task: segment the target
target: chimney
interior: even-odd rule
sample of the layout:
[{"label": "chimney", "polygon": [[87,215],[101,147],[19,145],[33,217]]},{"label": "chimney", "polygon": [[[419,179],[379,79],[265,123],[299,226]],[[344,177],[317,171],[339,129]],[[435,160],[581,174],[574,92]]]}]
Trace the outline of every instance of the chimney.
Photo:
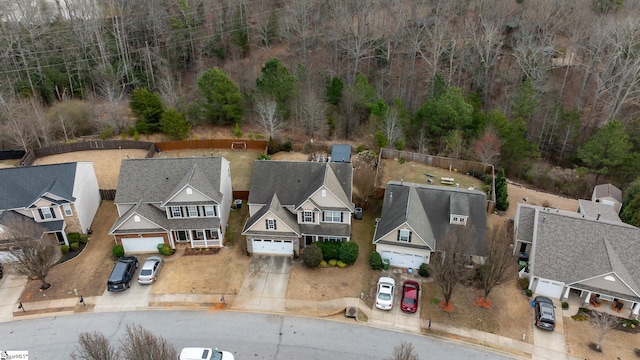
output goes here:
[{"label": "chimney", "polygon": [[597,215],[597,219],[595,220],[599,220],[601,216],[601,213],[598,213]]}]

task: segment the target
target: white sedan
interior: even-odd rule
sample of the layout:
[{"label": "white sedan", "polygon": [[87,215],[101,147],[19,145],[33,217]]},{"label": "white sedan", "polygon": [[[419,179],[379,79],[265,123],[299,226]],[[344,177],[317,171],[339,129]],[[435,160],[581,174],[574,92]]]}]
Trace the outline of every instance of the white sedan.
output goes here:
[{"label": "white sedan", "polygon": [[163,264],[163,259],[158,256],[152,256],[147,258],[141,268],[138,278],[138,283],[143,284],[150,284],[154,283],[157,279],[158,275]]},{"label": "white sedan", "polygon": [[182,349],[180,354],[178,360],[234,360],[234,356],[232,353],[225,351],[221,351],[216,348],[208,348],[188,347]]},{"label": "white sedan", "polygon": [[393,303],[394,294],[395,288],[395,279],[388,277],[380,277],[377,284],[376,305],[377,308],[383,310],[391,310]]}]

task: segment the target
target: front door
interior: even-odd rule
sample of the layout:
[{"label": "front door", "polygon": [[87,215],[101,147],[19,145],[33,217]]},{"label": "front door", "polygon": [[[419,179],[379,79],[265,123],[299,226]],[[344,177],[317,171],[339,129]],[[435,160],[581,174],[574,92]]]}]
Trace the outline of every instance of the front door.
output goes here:
[{"label": "front door", "polygon": [[60,232],[55,232],[56,238],[59,244],[65,244],[65,240],[63,234]]},{"label": "front door", "polygon": [[305,246],[307,246],[311,245],[314,239],[314,236],[312,236],[306,235],[305,238]]},{"label": "front door", "polygon": [[186,231],[175,231],[175,240],[178,242],[184,242],[189,241],[188,234],[188,232]]}]

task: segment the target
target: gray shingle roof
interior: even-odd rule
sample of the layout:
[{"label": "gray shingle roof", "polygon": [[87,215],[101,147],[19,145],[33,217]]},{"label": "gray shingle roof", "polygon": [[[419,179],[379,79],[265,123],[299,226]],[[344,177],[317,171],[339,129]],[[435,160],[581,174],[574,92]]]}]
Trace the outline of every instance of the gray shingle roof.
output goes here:
[{"label": "gray shingle roof", "polygon": [[592,197],[595,199],[601,198],[610,197],[616,200],[621,203],[623,200],[622,191],[613,185],[611,184],[601,184],[595,186],[593,192]]},{"label": "gray shingle roof", "polygon": [[50,192],[71,202],[75,201],[73,194],[77,163],[65,163],[59,164],[10,168],[0,169],[0,209],[9,209],[26,208],[46,192]]},{"label": "gray shingle roof", "polygon": [[[640,289],[638,285],[640,277],[640,269],[637,265],[637,257],[640,252],[640,229],[618,221],[610,221],[602,218],[598,220],[582,214],[553,209],[547,209],[526,205],[537,212],[537,219],[531,220],[536,229],[536,235],[533,251],[533,275],[566,283],[571,284],[608,273],[614,272],[639,295]],[[520,217],[520,227],[524,218]],[[520,212],[526,207],[521,205]]]},{"label": "gray shingle roof", "polygon": [[278,195],[279,202],[286,206],[298,206],[323,185],[337,196],[353,211],[353,206],[351,202],[353,169],[350,163],[330,163],[260,160],[255,160],[248,203],[253,204],[268,204],[274,193]]},{"label": "gray shingle roof", "polygon": [[[272,198],[268,205],[263,207],[245,222],[242,234],[256,233],[249,231],[250,227],[254,224],[265,214],[269,212],[276,216],[281,220],[296,233],[300,234],[299,226],[295,215],[282,206],[278,198],[277,194],[273,194]],[[269,231],[265,233],[272,235],[275,233],[274,231]]]},{"label": "gray shingle roof", "polygon": [[396,182],[392,181],[386,185],[382,214],[374,236],[374,243],[405,222],[411,226],[418,235],[437,249],[438,240],[443,238],[449,229],[453,226],[461,226],[450,224],[450,214],[467,215],[469,223],[475,227],[474,239],[475,249],[475,255],[484,255],[485,251],[484,245],[486,230],[486,195],[481,191],[462,189],[453,189],[448,187]]},{"label": "gray shingle roof", "polygon": [[516,239],[522,241],[531,243],[533,241],[534,221],[535,211],[535,207],[530,205],[522,204],[519,203],[517,208],[516,219]]},{"label": "gray shingle roof", "polygon": [[597,219],[600,215],[600,219],[604,220],[615,221],[621,221],[616,210],[615,210],[613,206],[604,203],[592,201],[581,199],[579,201],[578,212],[590,218]]},{"label": "gray shingle roof", "polygon": [[165,158],[143,159],[130,159],[122,161],[116,195],[114,203],[136,203],[141,200],[148,203],[162,203],[187,184],[209,197],[216,202],[220,203],[222,196],[220,192],[221,170],[221,157],[194,157],[190,158]]}]

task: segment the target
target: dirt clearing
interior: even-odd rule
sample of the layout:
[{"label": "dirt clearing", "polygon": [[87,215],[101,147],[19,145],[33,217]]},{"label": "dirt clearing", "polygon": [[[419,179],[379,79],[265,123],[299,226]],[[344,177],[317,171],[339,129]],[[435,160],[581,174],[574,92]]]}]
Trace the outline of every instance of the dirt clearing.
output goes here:
[{"label": "dirt clearing", "polygon": [[457,172],[412,162],[408,162],[402,163],[395,159],[381,159],[382,166],[379,171],[377,185],[384,187],[386,183],[393,180],[398,181],[402,180],[408,182],[423,184],[428,184],[429,179],[433,180],[433,185],[442,185],[440,181],[441,177],[454,178],[454,185],[448,185],[454,188],[456,183],[462,188],[468,188],[472,187],[482,191],[484,185],[479,179]]},{"label": "dirt clearing", "polygon": [[598,331],[587,321],[577,321],[565,316],[564,320],[565,334],[565,340],[567,344],[567,350],[568,354],[576,358],[583,359],[597,360],[620,359],[631,359],[640,357],[640,344],[639,335],[617,330],[611,330],[607,332],[602,343],[602,352],[597,352],[591,349],[589,345],[598,341]]},{"label": "dirt clearing", "polygon": [[93,162],[94,169],[97,177],[98,183],[100,189],[116,189],[119,175],[121,161],[128,158],[135,159],[144,158],[148,151],[139,149],[118,149],[112,150],[107,149],[103,150],[97,150],[72,152],[43,157],[35,160],[33,165],[39,165],[54,164],[70,162]]}]

